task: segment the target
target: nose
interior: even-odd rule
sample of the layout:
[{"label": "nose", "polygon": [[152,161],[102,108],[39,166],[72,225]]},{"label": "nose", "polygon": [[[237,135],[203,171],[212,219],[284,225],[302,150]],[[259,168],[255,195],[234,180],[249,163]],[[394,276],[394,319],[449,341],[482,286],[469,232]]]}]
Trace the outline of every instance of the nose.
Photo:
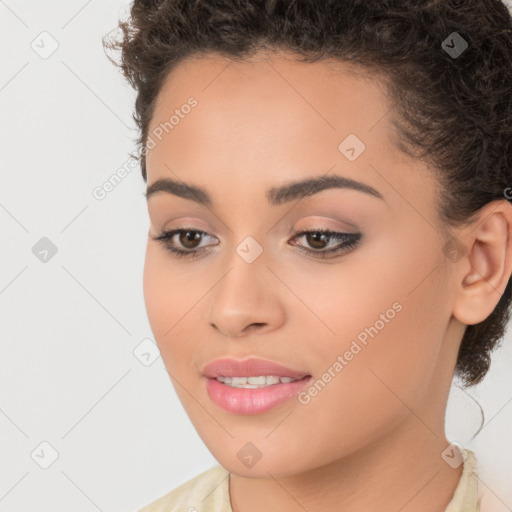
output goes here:
[{"label": "nose", "polygon": [[212,290],[210,297],[210,307],[208,313],[208,320],[212,326],[228,337],[237,338],[251,334],[268,332],[279,328],[285,320],[284,306],[280,296],[279,281],[265,263],[261,257],[250,264],[243,260],[231,260],[232,266]]}]

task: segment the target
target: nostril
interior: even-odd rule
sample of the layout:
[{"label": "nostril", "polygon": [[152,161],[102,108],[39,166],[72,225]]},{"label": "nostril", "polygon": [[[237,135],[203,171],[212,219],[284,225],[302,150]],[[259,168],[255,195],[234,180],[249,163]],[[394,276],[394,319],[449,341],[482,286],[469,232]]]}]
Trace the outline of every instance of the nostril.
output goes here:
[{"label": "nostril", "polygon": [[265,323],[254,323],[249,326],[254,326],[258,325],[257,326],[261,325],[265,325]]},{"label": "nostril", "polygon": [[260,326],[264,326],[267,324],[263,323],[253,323],[248,326],[247,326],[245,330],[249,331],[255,329],[255,328],[259,328]]}]

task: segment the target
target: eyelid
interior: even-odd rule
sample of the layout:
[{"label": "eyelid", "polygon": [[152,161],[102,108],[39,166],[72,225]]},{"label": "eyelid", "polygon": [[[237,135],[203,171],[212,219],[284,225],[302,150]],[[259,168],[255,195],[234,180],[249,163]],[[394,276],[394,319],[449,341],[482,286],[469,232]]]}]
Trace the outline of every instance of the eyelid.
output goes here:
[{"label": "eyelid", "polygon": [[357,233],[359,232],[359,228],[354,224],[347,221],[337,220],[322,216],[311,216],[306,219],[302,219],[291,227],[290,233],[306,231],[326,230],[339,232],[350,233],[350,232]]},{"label": "eyelid", "polygon": [[[351,230],[343,227],[332,227],[325,219],[321,221],[313,221],[309,220],[305,226],[297,227],[292,225],[287,235],[289,237],[297,237],[303,235],[304,233],[319,232],[330,232],[343,234],[349,236],[359,234],[360,232],[352,223],[343,223],[351,226],[352,232]],[[157,236],[167,233],[179,231],[193,231],[198,232],[211,238],[215,238],[219,241],[219,237],[210,233],[208,228],[201,228],[185,221],[180,221],[178,224],[171,227],[165,227],[156,231],[160,232]]]},{"label": "eyelid", "polygon": [[177,230],[181,229],[186,230],[190,230],[206,232],[209,234],[210,227],[206,224],[198,219],[192,218],[184,218],[177,221],[176,224],[169,227],[165,227],[171,223],[167,223],[158,231],[163,232]]},{"label": "eyelid", "polygon": [[[306,230],[294,232],[294,236],[290,240],[295,240],[311,233],[323,233],[331,239],[341,241],[330,248],[317,250],[308,248],[297,243],[292,243],[288,242],[289,245],[296,246],[298,250],[309,256],[313,257],[315,260],[324,259],[334,259],[343,255],[358,246],[362,238],[362,232],[351,233],[343,231],[335,231],[323,228],[314,228]],[[188,257],[192,259],[199,255],[210,252],[211,245],[199,246],[193,249],[184,249],[180,247],[172,246],[169,242],[178,234],[184,232],[193,232],[198,233],[202,236],[206,235],[210,237],[217,238],[205,231],[189,227],[177,228],[163,231],[160,235],[152,238],[162,244],[166,250],[177,258]],[[212,244],[214,246],[219,244]]]}]

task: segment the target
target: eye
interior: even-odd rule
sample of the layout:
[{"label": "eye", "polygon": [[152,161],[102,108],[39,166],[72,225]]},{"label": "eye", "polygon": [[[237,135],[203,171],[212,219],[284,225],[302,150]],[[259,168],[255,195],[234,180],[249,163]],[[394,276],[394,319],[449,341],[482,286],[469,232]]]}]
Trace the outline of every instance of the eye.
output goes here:
[{"label": "eye", "polygon": [[[207,235],[207,233],[203,231],[190,228],[186,228],[182,229],[176,229],[162,232],[158,237],[153,237],[154,240],[158,241],[163,245],[165,249],[178,257],[184,257],[192,255],[194,257],[208,249],[208,246],[198,247],[197,242],[200,242],[203,235]],[[177,234],[178,236],[178,240],[180,244],[188,249],[187,251],[176,247],[173,240]]]},{"label": "eye", "polygon": [[[294,242],[290,245],[296,246],[301,251],[318,258],[326,258],[330,256],[349,251],[358,245],[362,236],[360,233],[345,233],[319,229],[317,230],[303,231],[295,234],[292,239],[293,241],[304,236],[306,241],[313,249],[305,247]],[[178,257],[186,257],[190,256],[195,257],[209,250],[212,245],[199,246],[202,236],[210,236],[204,231],[191,228],[182,228],[163,232],[152,239],[162,244],[166,250]],[[175,239],[176,238],[181,247],[185,247],[186,250],[176,246]],[[332,247],[329,247],[331,241],[339,242]]]},{"label": "eye", "polygon": [[[341,253],[347,252],[358,245],[362,236],[360,233],[350,233],[336,232],[328,230],[319,229],[317,230],[303,231],[294,235],[293,240],[303,237],[310,246],[315,249],[311,249],[294,243],[292,245],[296,246],[302,251],[315,257],[324,258]],[[338,242],[337,244],[325,250],[331,241]]]}]

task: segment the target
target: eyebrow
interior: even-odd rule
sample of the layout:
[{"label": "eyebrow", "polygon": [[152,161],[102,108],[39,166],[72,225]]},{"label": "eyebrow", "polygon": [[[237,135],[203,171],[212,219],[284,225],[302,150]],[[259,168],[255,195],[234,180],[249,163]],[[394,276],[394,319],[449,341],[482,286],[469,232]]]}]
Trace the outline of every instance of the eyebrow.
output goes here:
[{"label": "eyebrow", "polygon": [[[327,189],[338,188],[356,190],[378,198],[384,200],[383,196],[375,189],[369,185],[355,180],[337,175],[330,175],[310,178],[300,181],[293,182],[269,189],[266,194],[267,199],[271,205],[279,205],[296,199],[300,199],[320,192]],[[211,197],[205,189],[197,186],[175,181],[169,178],[163,178],[157,180],[151,185],[147,189],[145,193],[146,201],[150,197],[158,192],[165,192],[182,198],[191,200],[203,205],[212,206],[212,201]]]}]

